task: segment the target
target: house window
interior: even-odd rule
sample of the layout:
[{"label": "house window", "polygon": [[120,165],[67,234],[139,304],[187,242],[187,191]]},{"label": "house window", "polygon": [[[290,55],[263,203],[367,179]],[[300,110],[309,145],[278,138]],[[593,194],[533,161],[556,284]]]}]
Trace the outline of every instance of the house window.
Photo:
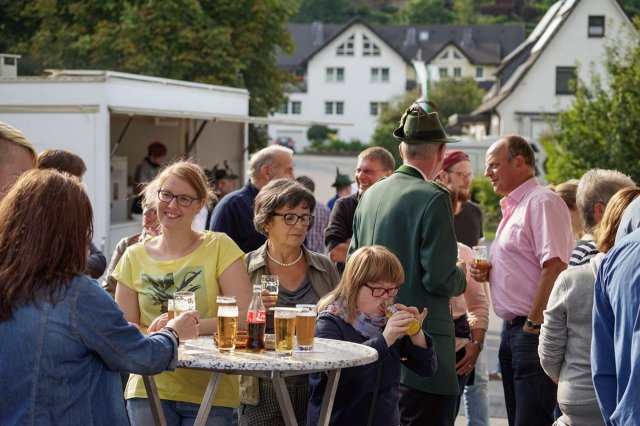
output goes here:
[{"label": "house window", "polygon": [[326,70],[326,81],[329,82],[343,82],[344,80],[344,68],[340,67],[341,68],[327,67]]},{"label": "house window", "polygon": [[363,56],[380,56],[380,49],[375,43],[371,42],[367,36],[363,35]]},{"label": "house window", "polygon": [[439,67],[438,70],[440,79],[441,78],[446,78],[448,75],[448,69],[445,67]]},{"label": "house window", "polygon": [[475,75],[476,79],[483,79],[484,77],[484,68],[479,66],[475,68]]},{"label": "house window", "polygon": [[574,94],[575,90],[570,86],[572,86],[571,81],[575,80],[576,76],[575,70],[576,71],[575,67],[556,67],[556,94],[561,95],[570,94]]},{"label": "house window", "polygon": [[441,59],[448,59],[449,57],[449,50],[447,50],[438,58]]},{"label": "house window", "polygon": [[338,46],[336,54],[338,55],[336,56],[353,56],[354,54],[354,46],[355,34],[349,37],[345,42]]},{"label": "house window", "polygon": [[588,16],[588,37],[604,37],[605,31],[605,16]]},{"label": "house window", "polygon": [[288,114],[288,102],[286,101],[282,103],[279,109],[279,113],[284,114]]},{"label": "house window", "polygon": [[455,50],[453,50],[453,57],[456,59],[462,59],[462,56]]},{"label": "house window", "polygon": [[462,69],[459,67],[454,67],[453,70],[453,74],[454,78],[460,78],[462,75]]},{"label": "house window", "polygon": [[344,102],[325,102],[325,114],[328,115],[333,115],[334,113],[337,115],[343,115],[344,113]]},{"label": "house window", "polygon": [[384,102],[371,102],[370,105],[370,115],[373,116],[377,116],[381,114],[383,110],[387,107],[388,103]]},{"label": "house window", "polygon": [[301,114],[301,102],[299,101],[292,101],[291,104],[291,113],[294,114],[298,115]]},{"label": "house window", "polygon": [[371,68],[371,82],[388,82],[389,80],[389,68]]}]

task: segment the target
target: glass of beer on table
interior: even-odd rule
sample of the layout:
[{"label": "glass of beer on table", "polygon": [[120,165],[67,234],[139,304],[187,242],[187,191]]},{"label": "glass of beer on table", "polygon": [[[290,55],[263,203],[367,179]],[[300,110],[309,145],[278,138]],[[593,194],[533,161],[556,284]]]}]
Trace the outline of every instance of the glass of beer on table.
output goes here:
[{"label": "glass of beer on table", "polygon": [[220,351],[231,351],[235,349],[235,342],[237,330],[238,318],[238,314],[239,314],[235,296],[217,296],[216,300],[218,307],[217,317],[218,335],[218,347]]},{"label": "glass of beer on table", "polygon": [[313,347],[315,331],[315,327],[317,310],[316,305],[310,304],[296,304],[296,309],[298,309],[296,320],[296,326],[297,348],[300,351],[305,352],[312,351]]},{"label": "glass of beer on table", "polygon": [[285,356],[289,356],[293,353],[296,324],[296,319],[299,309],[293,308],[276,307],[271,309],[274,313],[275,350],[277,355]]},{"label": "glass of beer on table", "polygon": [[490,268],[488,259],[487,246],[473,246],[472,249],[474,258],[473,259],[474,265],[478,268],[484,273],[488,273]]},{"label": "glass of beer on table", "polygon": [[174,300],[175,299],[171,298],[167,300],[167,312],[168,320],[171,320],[175,318],[175,307]]}]

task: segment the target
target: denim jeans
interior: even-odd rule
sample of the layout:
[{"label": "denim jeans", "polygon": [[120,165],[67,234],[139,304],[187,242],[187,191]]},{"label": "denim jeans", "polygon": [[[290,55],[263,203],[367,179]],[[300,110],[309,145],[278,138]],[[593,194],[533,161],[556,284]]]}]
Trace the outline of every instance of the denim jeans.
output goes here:
[{"label": "denim jeans", "polygon": [[[161,404],[168,426],[191,426],[194,424],[200,405],[191,403],[178,401],[161,400]],[[127,413],[128,411],[131,426],[145,426],[154,424],[152,412],[150,407],[149,400],[145,398],[132,398],[127,401]],[[231,426],[235,424],[237,417],[234,418],[234,409],[226,407],[213,406],[206,421],[206,426]]]},{"label": "denim jeans", "polygon": [[540,364],[538,353],[539,336],[523,332],[523,321],[510,326],[505,320],[502,332],[499,353],[506,407],[510,426],[547,426],[553,424],[555,419],[554,412],[556,405],[556,399],[557,387],[545,373]]},{"label": "denim jeans", "polygon": [[478,356],[475,367],[475,373],[474,384],[466,386],[464,392],[464,403],[468,426],[489,426],[490,422],[489,413],[489,399],[488,380],[487,357],[487,348],[485,346]]}]

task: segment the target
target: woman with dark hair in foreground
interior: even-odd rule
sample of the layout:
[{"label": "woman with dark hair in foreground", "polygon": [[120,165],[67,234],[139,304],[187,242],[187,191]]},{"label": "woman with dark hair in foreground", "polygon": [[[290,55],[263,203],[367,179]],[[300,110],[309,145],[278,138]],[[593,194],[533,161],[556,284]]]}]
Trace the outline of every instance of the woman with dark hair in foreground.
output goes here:
[{"label": "woman with dark hair in foreground", "polygon": [[0,388],[4,390],[0,403],[0,424],[99,424],[120,425],[128,423],[122,396],[119,372],[156,374],[166,369],[174,369],[177,361],[178,339],[195,338],[198,315],[196,311],[188,312],[169,322],[166,328],[148,337],[126,321],[121,311],[107,293],[85,274],[88,250],[92,235],[92,210],[88,197],[77,179],[53,170],[34,170],[24,173],[0,204],[0,355]]}]

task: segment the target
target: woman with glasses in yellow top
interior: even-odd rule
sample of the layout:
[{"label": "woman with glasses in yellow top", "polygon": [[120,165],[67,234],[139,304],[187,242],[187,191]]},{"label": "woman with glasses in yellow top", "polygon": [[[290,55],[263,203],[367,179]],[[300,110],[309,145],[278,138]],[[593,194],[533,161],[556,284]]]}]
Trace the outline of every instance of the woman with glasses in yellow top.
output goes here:
[{"label": "woman with glasses in yellow top", "polygon": [[[117,265],[113,275],[117,282],[115,297],[127,320],[153,333],[167,322],[168,301],[176,291],[193,291],[196,296],[196,309],[200,312],[199,334],[211,334],[216,331],[217,295],[236,295],[239,312],[239,325],[243,327],[251,294],[248,277],[243,262],[244,254],[225,233],[192,230],[192,222],[200,210],[214,197],[201,167],[189,161],[179,161],[167,167],[151,182],[145,191],[145,199],[153,200],[161,230],[160,235],[130,246]],[[155,379],[168,425],[180,425],[195,418],[208,383],[209,373],[179,369],[174,372],[163,373]],[[238,376],[225,375],[221,381],[206,425],[234,424],[233,409],[239,407]],[[132,426],[154,424],[141,376],[131,375],[125,393],[127,408]]]},{"label": "woman with glasses in yellow top", "polygon": [[[277,275],[279,279],[279,287],[277,301],[268,296],[268,292],[263,289],[263,299],[266,309],[276,306],[283,307],[293,307],[297,304],[315,304],[338,285],[339,275],[333,263],[324,255],[310,251],[303,245],[308,231],[314,224],[313,213],[316,201],[313,194],[298,182],[285,179],[277,179],[270,182],[259,191],[254,203],[254,224],[257,230],[267,236],[267,242],[256,250],[247,254],[245,261],[252,284],[260,284],[262,275]],[[240,425],[266,424],[271,425],[284,425],[284,421],[270,380],[266,380],[243,377],[241,385],[241,406],[239,412]],[[308,375],[287,378],[286,382],[298,423],[305,424],[309,394]],[[273,317],[268,314],[266,332],[273,333]]]}]

